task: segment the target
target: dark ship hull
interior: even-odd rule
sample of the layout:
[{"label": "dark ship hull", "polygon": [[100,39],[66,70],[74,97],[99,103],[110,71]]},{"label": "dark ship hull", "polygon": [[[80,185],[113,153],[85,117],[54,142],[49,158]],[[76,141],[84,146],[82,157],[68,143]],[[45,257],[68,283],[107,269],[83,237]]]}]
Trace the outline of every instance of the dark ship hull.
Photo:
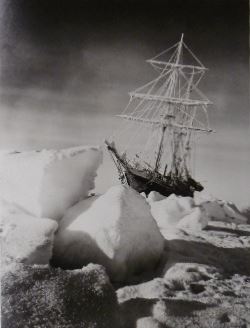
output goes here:
[{"label": "dark ship hull", "polygon": [[156,191],[165,196],[168,196],[174,193],[176,195],[193,197],[194,192],[203,190],[203,186],[198,182],[196,182],[193,178],[189,177],[185,179],[171,176],[164,176],[157,172],[152,171],[148,170],[141,170],[134,168],[130,165],[124,160],[119,155],[114,147],[106,143],[108,149],[112,155],[117,167],[119,174],[120,179],[122,183],[127,184],[140,193],[144,191],[147,196],[151,191]]},{"label": "dark ship hull", "polygon": [[147,195],[152,191],[156,191],[165,196],[168,196],[174,193],[176,195],[193,197],[194,191],[199,191],[203,190],[202,185],[190,177],[186,180],[168,177],[164,177],[159,175],[159,173],[156,177],[154,173],[149,173],[145,171],[139,171],[135,169],[124,168],[124,175],[123,179],[126,180],[127,184],[139,192],[143,192]]}]

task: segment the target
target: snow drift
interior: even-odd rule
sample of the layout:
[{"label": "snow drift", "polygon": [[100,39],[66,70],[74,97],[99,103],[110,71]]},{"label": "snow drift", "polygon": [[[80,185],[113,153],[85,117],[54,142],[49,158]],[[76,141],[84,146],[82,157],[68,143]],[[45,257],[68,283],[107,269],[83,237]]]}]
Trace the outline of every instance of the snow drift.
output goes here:
[{"label": "snow drift", "polygon": [[13,268],[13,270],[3,275],[2,284],[2,327],[28,328],[39,327],[58,327],[63,328],[76,327],[80,328],[89,327],[103,328],[120,327],[119,320],[119,310],[114,289],[110,283],[103,267],[91,264],[79,270],[67,271],[59,269],[52,269],[47,266],[33,266],[19,265]]},{"label": "snow drift", "polygon": [[1,220],[1,225],[0,223],[1,230],[2,260],[2,265],[8,265],[14,262],[20,262],[28,264],[48,264],[52,254],[52,250],[54,238],[54,234],[58,225],[54,220],[44,218],[42,219],[36,218],[27,214],[3,201],[0,204],[1,214],[0,212]]},{"label": "snow drift", "polygon": [[63,215],[65,210],[81,199],[85,198],[94,187],[94,179],[96,175],[96,171],[102,160],[102,154],[99,148],[91,147],[75,147],[62,150],[44,150],[40,151],[16,152],[2,154],[0,160],[0,191],[1,197],[7,201],[15,203],[30,213],[38,217],[47,217],[59,220]]},{"label": "snow drift", "polygon": [[59,230],[55,238],[54,259],[55,263],[63,267],[70,268],[78,268],[85,264],[90,262],[97,263],[104,265],[113,280],[123,280],[139,271],[146,270],[153,267],[159,259],[163,250],[164,240],[158,229],[157,225],[150,212],[150,209],[144,197],[129,187],[120,185],[111,188],[103,195],[98,198],[94,197],[84,200],[69,210],[60,223]]}]

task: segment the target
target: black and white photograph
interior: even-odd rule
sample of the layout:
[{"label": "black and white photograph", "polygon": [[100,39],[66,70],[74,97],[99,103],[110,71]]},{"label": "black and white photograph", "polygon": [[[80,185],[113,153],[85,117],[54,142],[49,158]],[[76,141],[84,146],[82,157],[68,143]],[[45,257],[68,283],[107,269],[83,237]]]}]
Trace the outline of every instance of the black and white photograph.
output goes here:
[{"label": "black and white photograph", "polygon": [[250,163],[249,0],[0,0],[0,213],[1,267],[1,328],[250,328]]}]

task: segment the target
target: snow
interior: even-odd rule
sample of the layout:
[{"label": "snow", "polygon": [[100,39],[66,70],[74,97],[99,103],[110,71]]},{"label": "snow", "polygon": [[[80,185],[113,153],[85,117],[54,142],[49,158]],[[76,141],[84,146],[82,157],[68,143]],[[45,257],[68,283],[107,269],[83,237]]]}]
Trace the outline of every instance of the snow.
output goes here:
[{"label": "snow", "polygon": [[59,269],[54,269],[47,266],[28,266],[19,264],[10,271],[3,275],[2,282],[2,327],[58,327],[62,328],[71,327],[76,327],[80,328],[89,327],[101,328],[120,327],[119,322],[119,310],[115,292],[103,267],[99,265],[91,264],[79,270],[67,271]]},{"label": "snow", "polygon": [[240,224],[244,224],[247,222],[247,218],[243,215],[241,213],[234,203],[221,200],[217,199],[211,195],[209,195],[203,192],[195,192],[194,199],[195,199],[195,203],[201,207],[205,212],[211,221],[220,221],[229,223]]},{"label": "snow", "polygon": [[[163,327],[167,326],[184,327],[224,327],[225,322],[232,327],[245,327],[250,321],[249,247],[250,243],[249,208],[242,212],[232,203],[218,199],[205,192],[195,192],[194,198],[172,195],[165,197],[153,191],[147,197],[126,186],[114,186],[101,196],[88,196],[94,186],[94,179],[103,154],[96,147],[78,147],[65,150],[45,150],[40,152],[8,153],[2,154],[0,165],[0,190],[2,199],[0,203],[2,259],[3,323],[11,328],[18,322],[19,326],[36,327],[125,327]],[[109,279],[115,282],[118,289],[116,295]],[[56,270],[53,265],[62,267]]]},{"label": "snow", "polygon": [[147,199],[147,200],[149,203],[162,200],[166,198],[166,197],[160,194],[159,192],[155,191],[151,191],[148,196]]},{"label": "snow", "polygon": [[55,262],[68,268],[78,268],[85,264],[90,262],[97,263],[104,265],[112,280],[122,281],[143,270],[151,269],[158,261],[162,253],[164,245],[164,240],[158,229],[157,225],[150,212],[150,209],[144,197],[129,187],[119,185],[111,188],[103,195],[99,197],[92,197],[83,201],[68,211],[60,223],[58,232],[55,239],[54,258]]},{"label": "snow", "polygon": [[152,317],[141,317],[143,318],[139,318],[136,323],[136,328],[162,328],[162,324],[158,321]]},{"label": "snow", "polygon": [[20,262],[28,264],[48,264],[52,255],[52,251],[54,235],[58,225],[54,220],[44,218],[42,219],[37,218],[25,213],[16,207],[14,207],[2,200],[0,204],[1,212],[1,233],[2,255],[2,264],[7,265],[11,264],[13,262]]},{"label": "snow", "polygon": [[217,274],[218,276],[218,270],[209,266],[195,263],[183,263],[179,262],[181,263],[176,263],[169,268],[164,275],[164,279],[165,283],[167,283],[170,288],[179,290],[187,288],[187,286],[194,282],[197,282],[203,280],[205,281],[212,278]]},{"label": "snow", "polygon": [[[181,197],[173,194],[161,200],[150,202],[151,212],[161,230],[166,230],[170,233],[176,229],[178,224],[185,216],[189,215],[189,221],[195,221],[195,218],[193,218],[193,211],[196,218],[198,214],[194,212],[196,211],[194,201],[191,197]],[[184,220],[183,225],[186,225]],[[202,220],[202,218],[199,219]]]},{"label": "snow", "polygon": [[141,298],[150,299],[161,298],[169,296],[171,296],[171,293],[165,282],[163,278],[153,278],[155,279],[140,284],[127,286],[120,288],[116,291],[118,300],[121,303],[126,301],[130,299]]},{"label": "snow", "polygon": [[163,235],[167,238],[174,238],[178,229],[186,230],[189,229],[198,231],[207,227],[211,221],[219,221],[237,224],[244,224],[247,222],[247,218],[243,215],[233,203],[220,200],[205,192],[195,192],[194,198],[177,196],[173,194],[160,200],[163,196],[155,192],[149,193],[150,198],[148,201],[151,207],[151,211]]},{"label": "snow", "polygon": [[178,229],[182,229],[186,230],[188,229],[197,230],[201,230],[208,226],[209,220],[209,218],[206,213],[203,209],[199,207],[195,207],[190,214],[185,215],[178,223],[177,226]]},{"label": "snow", "polygon": [[94,179],[96,175],[96,171],[102,160],[102,154],[98,147],[75,147],[61,150],[50,150],[19,152],[3,153],[0,158],[0,193],[2,198],[21,207],[31,214],[40,217],[46,217],[58,220],[63,216],[65,210],[81,199],[85,198],[94,187]]}]

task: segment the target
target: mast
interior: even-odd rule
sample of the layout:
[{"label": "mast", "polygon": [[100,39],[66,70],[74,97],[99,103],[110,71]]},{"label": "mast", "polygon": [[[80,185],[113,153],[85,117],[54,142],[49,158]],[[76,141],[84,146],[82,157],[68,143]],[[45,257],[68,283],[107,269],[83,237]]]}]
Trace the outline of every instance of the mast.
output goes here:
[{"label": "mast", "polygon": [[[176,60],[175,62],[176,66],[173,66],[171,76],[172,79],[173,77],[173,82],[167,91],[169,97],[171,97],[174,89],[175,88],[176,80],[175,72],[178,70],[178,66],[180,59],[182,49],[183,39],[184,34],[182,32],[181,38],[179,42],[177,53]],[[161,134],[160,136],[158,149],[156,159],[155,167],[155,171],[157,172],[160,166],[160,163],[163,151],[162,152],[163,148],[164,136],[166,129],[166,125],[163,124],[161,128]],[[165,115],[163,120],[165,121],[166,117]],[[166,166],[164,170],[165,172],[166,170]]]},{"label": "mast", "polygon": [[[191,130],[187,130],[186,139],[185,137],[184,146],[184,152],[182,160],[182,164],[183,164],[182,170],[185,176],[187,177],[189,174],[187,164],[188,157],[190,154],[191,146],[190,148]],[[191,75],[191,76],[188,82],[188,85],[185,96],[186,99],[189,99],[191,91],[192,91],[192,87],[194,75],[194,68]],[[196,108],[195,106],[193,113],[192,117],[191,115],[190,125],[192,125],[195,117],[196,112]]]},{"label": "mast", "polygon": [[181,39],[179,42],[178,50],[177,55],[176,61],[175,64],[178,65],[180,60],[180,58],[182,47],[184,34],[182,32]]},{"label": "mast", "polygon": [[160,164],[160,162],[162,154],[163,145],[165,130],[166,130],[166,126],[162,126],[161,131],[161,133],[159,145],[157,155],[155,166],[155,171],[158,171]]}]

